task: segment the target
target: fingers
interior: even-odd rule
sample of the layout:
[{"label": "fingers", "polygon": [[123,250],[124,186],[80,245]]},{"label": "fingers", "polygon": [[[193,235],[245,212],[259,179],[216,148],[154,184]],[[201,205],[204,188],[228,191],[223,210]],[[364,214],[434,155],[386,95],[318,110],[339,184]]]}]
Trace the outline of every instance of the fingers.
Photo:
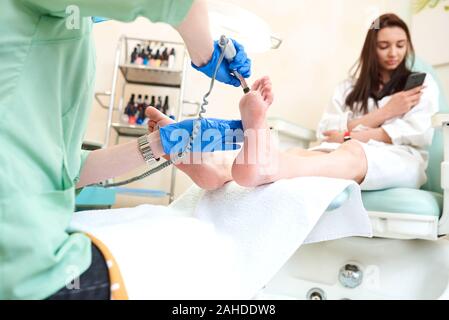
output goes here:
[{"label": "fingers", "polygon": [[337,134],[340,132],[336,130],[327,130],[329,131],[325,131],[324,130],[323,135],[328,136],[335,135],[333,134]]},{"label": "fingers", "polygon": [[417,98],[421,98],[423,94],[423,93],[424,92],[420,91],[418,92],[417,92],[413,94],[408,96],[408,98],[416,99]]},{"label": "fingers", "polygon": [[415,97],[414,95],[412,99],[411,97],[411,106],[413,107],[419,104],[421,97],[421,95],[416,95]]},{"label": "fingers", "polygon": [[251,59],[249,59],[243,47],[234,40],[232,40],[234,43],[234,47],[236,48],[236,52],[237,52],[235,56],[229,65],[231,70],[236,70],[245,78],[249,78],[251,74]]},{"label": "fingers", "polygon": [[243,50],[244,50],[244,47],[238,42],[234,39],[231,39],[232,43],[233,41],[234,46],[238,51]]},{"label": "fingers", "polygon": [[233,76],[230,79],[228,84],[229,84],[235,87],[240,87],[241,85],[241,84],[240,80]]},{"label": "fingers", "polygon": [[245,56],[247,55],[245,53],[239,52],[234,58],[232,62],[229,65],[231,70],[236,70],[245,78],[249,78],[251,75],[251,60]]},{"label": "fingers", "polygon": [[423,92],[418,92],[414,94],[410,96],[409,95],[409,99],[411,99],[413,101],[418,101],[418,103],[421,98],[423,94]]},{"label": "fingers", "polygon": [[425,86],[421,86],[417,87],[413,89],[406,91],[405,94],[409,96],[417,94],[421,92],[427,87]]},{"label": "fingers", "polygon": [[407,100],[407,105],[409,106],[409,110],[408,111],[420,103],[421,98],[423,94],[422,92],[419,92],[411,96],[408,96],[406,102]]}]

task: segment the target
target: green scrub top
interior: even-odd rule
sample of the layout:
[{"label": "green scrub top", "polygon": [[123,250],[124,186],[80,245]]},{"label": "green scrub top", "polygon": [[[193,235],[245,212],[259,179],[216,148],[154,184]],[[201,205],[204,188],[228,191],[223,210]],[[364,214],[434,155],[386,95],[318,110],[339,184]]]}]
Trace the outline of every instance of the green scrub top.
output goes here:
[{"label": "green scrub top", "polygon": [[[2,0],[0,12],[0,220],[0,299],[40,299],[48,297],[64,287],[67,282],[87,270],[91,262],[91,243],[87,236],[79,233],[69,234],[67,230],[74,210],[75,188],[84,161],[88,154],[80,151],[91,107],[95,78],[95,50],[92,35],[92,16],[99,16],[122,21],[133,21],[139,16],[144,16],[154,22],[165,22],[176,26],[183,20],[190,8],[193,0]],[[80,9],[81,22],[80,28],[74,30],[66,28],[66,7],[74,5]]]}]

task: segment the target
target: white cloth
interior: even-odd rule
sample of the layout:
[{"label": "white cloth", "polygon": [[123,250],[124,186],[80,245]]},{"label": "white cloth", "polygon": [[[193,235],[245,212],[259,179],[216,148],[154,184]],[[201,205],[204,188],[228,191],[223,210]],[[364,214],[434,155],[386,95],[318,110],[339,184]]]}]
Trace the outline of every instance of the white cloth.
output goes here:
[{"label": "white cloth", "polygon": [[[391,119],[385,122],[382,127],[391,138],[393,145],[373,140],[362,144],[368,161],[368,173],[364,181],[361,185],[362,190],[374,190],[398,187],[420,188],[427,181],[425,172],[428,162],[428,148],[431,144],[433,136],[432,117],[439,109],[439,87],[431,75],[427,74],[425,82],[425,88],[419,104],[404,116]],[[356,114],[350,111],[345,102],[348,95],[353,89],[353,81],[349,79],[340,84],[336,89],[331,102],[326,109],[318,126],[317,133],[318,139],[324,139],[323,132],[331,130],[335,130],[343,132],[348,130],[347,126],[348,121],[362,117],[364,114]],[[329,152],[338,148],[341,144],[324,142],[320,145],[309,150]],[[379,108],[383,108],[390,100],[392,96],[387,96],[378,102]],[[369,99],[368,112],[374,111],[376,107],[374,99]],[[358,126],[354,131],[370,129],[363,126]]]},{"label": "white cloth", "polygon": [[[231,182],[218,191],[207,192],[194,187],[169,207],[145,205],[134,208],[75,213],[71,226],[72,230],[89,232],[106,244],[118,262],[131,299],[251,299],[275,275],[301,244],[353,236],[372,236],[370,221],[361,201],[359,186],[352,181],[324,178],[295,178],[252,189],[246,189]],[[329,204],[344,190],[348,191],[348,199],[337,209],[324,213]]]}]

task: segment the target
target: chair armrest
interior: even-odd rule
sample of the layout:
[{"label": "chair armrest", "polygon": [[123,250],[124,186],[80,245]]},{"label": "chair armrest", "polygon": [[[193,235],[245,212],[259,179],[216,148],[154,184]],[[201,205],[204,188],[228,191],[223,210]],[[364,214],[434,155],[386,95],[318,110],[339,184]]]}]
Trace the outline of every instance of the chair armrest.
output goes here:
[{"label": "chair armrest", "polygon": [[432,125],[435,129],[436,128],[449,124],[449,114],[447,113],[436,113],[432,118]]},{"label": "chair armrest", "polygon": [[443,190],[444,198],[443,212],[440,219],[439,228],[439,234],[449,234],[449,114],[438,114],[434,116],[435,120],[432,122],[439,122],[439,126],[442,126],[443,130],[443,145],[444,159],[441,165],[441,186]]}]

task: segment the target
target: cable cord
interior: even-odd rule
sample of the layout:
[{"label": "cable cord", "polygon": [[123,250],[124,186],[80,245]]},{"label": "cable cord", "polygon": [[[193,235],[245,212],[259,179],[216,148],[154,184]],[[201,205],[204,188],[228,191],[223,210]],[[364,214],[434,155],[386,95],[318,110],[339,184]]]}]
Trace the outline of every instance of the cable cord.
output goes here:
[{"label": "cable cord", "polygon": [[209,90],[203,97],[203,99],[199,112],[195,121],[191,136],[190,135],[189,143],[184,151],[178,154],[173,156],[176,158],[166,161],[158,166],[138,176],[119,182],[105,185],[101,184],[94,184],[88,186],[95,186],[99,187],[108,188],[116,187],[129,184],[133,182],[141,180],[160,171],[181,160],[190,152],[193,147],[193,143],[197,137],[201,128],[201,121],[203,118],[203,116],[207,111],[205,107],[209,104],[208,100],[207,100],[213,89],[217,74],[220,66],[224,58],[227,42],[226,42],[219,57],[217,64],[215,68],[214,73],[211,79]]}]

